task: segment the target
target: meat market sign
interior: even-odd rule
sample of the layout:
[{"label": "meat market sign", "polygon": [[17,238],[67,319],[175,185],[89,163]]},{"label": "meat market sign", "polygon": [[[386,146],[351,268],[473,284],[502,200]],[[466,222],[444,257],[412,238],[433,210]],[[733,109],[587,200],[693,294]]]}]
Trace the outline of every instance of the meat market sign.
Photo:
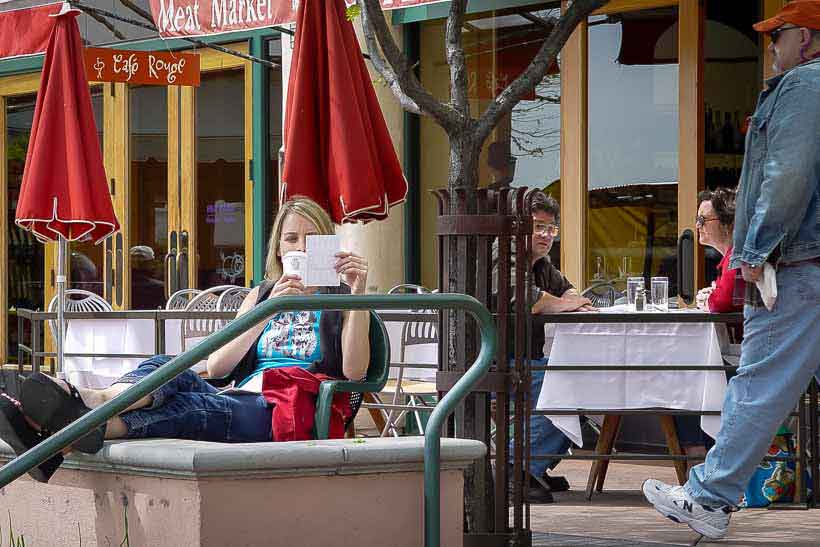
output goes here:
[{"label": "meat market sign", "polygon": [[85,48],[84,55],[86,73],[88,81],[122,82],[132,84],[200,86],[200,55],[183,53],[132,51],[103,48]]},{"label": "meat market sign", "polygon": [[[160,35],[166,37],[194,36],[248,30],[295,22],[299,0],[150,0],[152,14]],[[444,0],[381,0],[383,9],[388,10],[438,2]]]}]

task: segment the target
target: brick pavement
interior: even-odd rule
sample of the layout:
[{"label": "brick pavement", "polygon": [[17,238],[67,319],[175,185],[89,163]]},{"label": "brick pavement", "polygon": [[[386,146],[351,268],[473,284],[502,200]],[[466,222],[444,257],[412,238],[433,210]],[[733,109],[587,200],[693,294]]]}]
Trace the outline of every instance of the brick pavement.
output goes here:
[{"label": "brick pavement", "polygon": [[[672,483],[675,479],[674,470],[667,465],[639,465],[612,462],[604,492],[594,496],[591,502],[584,500],[583,494],[590,463],[577,461],[563,461],[555,472],[567,476],[574,490],[556,495],[556,503],[548,505],[533,505],[531,512],[534,546],[628,546],[647,547],[691,545],[698,536],[686,526],[676,524],[662,517],[646,503],[639,489],[644,479],[651,477]],[[810,511],[800,510],[745,510],[733,515],[728,538],[718,542],[700,541],[699,545],[764,547],[769,546],[820,546],[820,509]]]}]

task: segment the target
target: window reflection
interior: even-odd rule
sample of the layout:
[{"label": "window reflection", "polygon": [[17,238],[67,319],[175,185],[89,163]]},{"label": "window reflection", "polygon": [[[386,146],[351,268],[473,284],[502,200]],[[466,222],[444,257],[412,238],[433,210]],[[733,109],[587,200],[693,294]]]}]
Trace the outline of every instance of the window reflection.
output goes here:
[{"label": "window reflection", "polygon": [[587,283],[605,280],[623,283],[628,275],[669,276],[671,295],[677,291],[676,276],[678,150],[678,111],[677,8],[631,12],[614,16],[598,16],[589,18],[589,121],[588,144],[589,149]]},{"label": "window reflection", "polygon": [[168,134],[167,88],[159,86],[132,87],[129,91],[130,137],[130,157],[131,161],[130,184],[130,243],[129,256],[131,279],[131,309],[154,309],[164,306],[166,296],[164,259],[168,251]]},{"label": "window reflection", "polygon": [[7,355],[10,362],[16,362],[18,342],[25,340],[30,343],[30,322],[23,322],[25,332],[18,333],[17,308],[36,309],[44,310],[44,261],[45,253],[43,244],[38,242],[30,232],[20,229],[14,222],[16,207],[19,196],[29,139],[33,122],[36,96],[32,94],[6,98],[6,148],[7,190],[8,201],[7,210],[8,262],[6,270],[8,293],[7,325],[8,329]]},{"label": "window reflection", "polygon": [[197,91],[197,115],[196,128],[197,142],[198,262],[198,287],[203,288],[226,284],[245,285],[245,204],[244,73],[241,69],[202,75],[202,82]]},{"label": "window reflection", "polygon": [[[70,243],[69,278],[68,288],[83,290],[103,296],[104,290],[103,272],[104,264],[103,252],[104,252],[103,244],[97,245],[90,241]],[[104,121],[103,90],[102,86],[95,86],[90,89],[91,93],[92,105],[99,143],[104,156]]]}]

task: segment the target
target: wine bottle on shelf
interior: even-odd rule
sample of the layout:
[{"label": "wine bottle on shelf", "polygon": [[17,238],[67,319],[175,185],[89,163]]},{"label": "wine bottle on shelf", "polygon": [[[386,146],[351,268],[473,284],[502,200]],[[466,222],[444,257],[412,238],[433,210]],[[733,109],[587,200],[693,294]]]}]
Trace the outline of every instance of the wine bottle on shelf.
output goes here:
[{"label": "wine bottle on shelf", "polygon": [[714,143],[713,148],[714,153],[723,153],[723,144],[722,133],[720,125],[721,115],[721,111],[715,110],[713,119],[713,123],[711,131],[713,142]]},{"label": "wine bottle on shelf", "polygon": [[732,123],[731,113],[727,111],[724,115],[724,122],[721,129],[723,145],[723,152],[727,154],[733,153],[734,149],[734,133]]},{"label": "wine bottle on shelf", "polygon": [[711,130],[712,128],[713,113],[710,106],[708,104],[705,110],[705,153],[709,154],[714,152],[714,143]]}]

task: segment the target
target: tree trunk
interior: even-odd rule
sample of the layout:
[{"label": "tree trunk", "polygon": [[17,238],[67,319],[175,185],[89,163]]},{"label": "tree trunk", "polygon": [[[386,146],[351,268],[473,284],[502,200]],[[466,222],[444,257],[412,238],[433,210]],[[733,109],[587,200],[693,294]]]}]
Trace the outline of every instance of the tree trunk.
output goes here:
[{"label": "tree trunk", "polygon": [[457,131],[449,134],[450,144],[450,155],[448,181],[448,189],[453,190],[459,188],[477,188],[479,180],[479,160],[482,143],[477,141],[474,134],[476,124],[474,120],[469,120]]},{"label": "tree trunk", "polygon": [[[454,193],[462,194],[465,199],[450,199],[449,215],[474,215],[478,212],[476,190],[479,180],[479,162],[481,147],[472,130],[472,123],[468,122],[463,130],[456,135],[450,135],[451,148],[448,187]],[[485,458],[475,463],[465,470],[465,532],[482,533],[491,532],[493,519],[492,486],[489,459]],[[475,265],[477,251],[473,237],[447,237],[443,243],[448,246],[446,286],[442,288],[448,292],[475,295],[476,289],[475,275],[470,273],[471,265]],[[449,312],[447,316],[446,343],[448,362],[447,370],[462,371],[478,356],[479,336],[474,323],[462,312]],[[489,406],[487,393],[473,393],[466,397],[464,403],[455,410],[454,420],[456,437],[488,441]]]}]

